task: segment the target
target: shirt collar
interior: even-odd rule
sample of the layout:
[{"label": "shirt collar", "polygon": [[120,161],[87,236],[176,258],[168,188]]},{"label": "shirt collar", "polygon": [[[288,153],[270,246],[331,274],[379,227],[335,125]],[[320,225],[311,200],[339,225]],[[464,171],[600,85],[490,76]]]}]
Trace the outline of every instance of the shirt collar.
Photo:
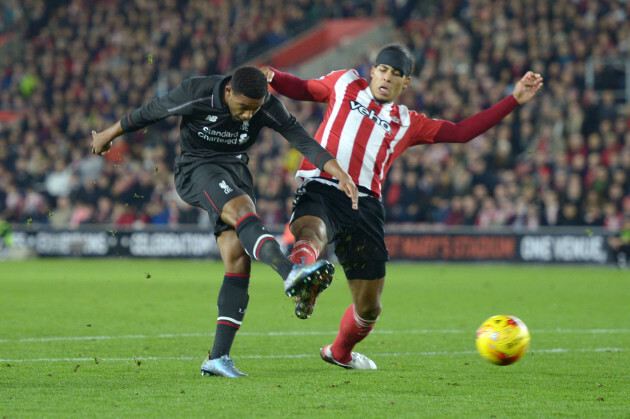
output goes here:
[{"label": "shirt collar", "polygon": [[226,76],[217,83],[215,85],[213,88],[212,93],[211,105],[216,109],[223,111],[229,111],[229,109],[223,100],[224,94],[224,89],[229,80],[233,77],[231,76]]}]

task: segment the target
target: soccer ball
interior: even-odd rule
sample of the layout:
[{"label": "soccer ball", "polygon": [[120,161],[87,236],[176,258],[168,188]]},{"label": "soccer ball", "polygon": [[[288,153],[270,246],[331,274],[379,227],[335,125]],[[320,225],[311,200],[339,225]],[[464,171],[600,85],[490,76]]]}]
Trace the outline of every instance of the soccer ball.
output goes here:
[{"label": "soccer ball", "polygon": [[492,363],[500,366],[509,365],[515,362],[519,359],[527,352],[530,342],[530,335],[527,326],[519,318],[509,315],[496,315],[484,321],[477,331],[476,336],[476,346],[480,355]]}]

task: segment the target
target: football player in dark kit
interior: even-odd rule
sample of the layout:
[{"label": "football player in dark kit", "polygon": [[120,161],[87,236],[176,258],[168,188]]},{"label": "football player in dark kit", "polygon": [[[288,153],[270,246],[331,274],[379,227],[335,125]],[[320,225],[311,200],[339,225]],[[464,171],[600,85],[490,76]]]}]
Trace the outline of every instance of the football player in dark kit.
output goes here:
[{"label": "football player in dark kit", "polygon": [[181,115],[180,140],[181,153],[178,157],[175,170],[175,184],[178,193],[185,202],[206,210],[211,220],[226,272],[218,297],[218,316],[214,343],[208,357],[201,366],[202,374],[235,378],[245,376],[234,365],[229,354],[236,333],[242,322],[249,298],[248,291],[252,257],[272,267],[283,278],[285,293],[296,300],[296,315],[300,318],[308,318],[312,312],[316,298],[332,281],[335,266],[323,259],[307,265],[294,264],[283,254],[277,241],[266,229],[256,213],[253,179],[248,167],[246,150],[255,142],[262,127],[269,127],[282,135],[314,165],[338,179],[340,187],[349,198],[348,205],[356,209],[358,204],[358,188],[329,152],[313,139],[286,109],[279,99],[269,94],[266,76],[257,67],[245,66],[237,69],[232,76],[217,75],[187,79],[166,94],[131,112],[102,132],[92,131],[92,153],[103,154],[109,150],[114,139],[122,134],[141,129],[172,115]]}]

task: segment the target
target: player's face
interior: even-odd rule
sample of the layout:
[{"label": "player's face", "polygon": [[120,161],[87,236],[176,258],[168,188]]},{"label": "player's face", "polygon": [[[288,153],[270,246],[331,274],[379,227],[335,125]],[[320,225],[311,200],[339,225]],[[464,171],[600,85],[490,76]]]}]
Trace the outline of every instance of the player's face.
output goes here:
[{"label": "player's face", "polygon": [[382,102],[390,102],[396,99],[400,94],[409,84],[411,79],[389,65],[384,64],[380,64],[371,68],[371,77],[370,88],[377,101]]},{"label": "player's face", "polygon": [[229,108],[233,120],[238,121],[246,121],[250,120],[263,104],[265,98],[257,99],[253,99],[241,94],[238,95],[234,93],[230,86],[226,86],[226,90],[225,101]]}]

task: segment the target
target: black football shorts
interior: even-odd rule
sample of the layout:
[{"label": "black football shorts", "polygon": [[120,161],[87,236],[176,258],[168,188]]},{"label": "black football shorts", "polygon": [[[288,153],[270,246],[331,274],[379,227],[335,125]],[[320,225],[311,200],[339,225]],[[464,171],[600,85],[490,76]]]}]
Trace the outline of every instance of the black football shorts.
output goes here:
[{"label": "black football shorts", "polygon": [[347,279],[361,279],[372,280],[381,278],[385,276],[385,265],[389,258],[384,239],[384,226],[385,212],[382,203],[367,190],[360,191],[359,210],[353,210],[351,206],[351,200],[346,194],[335,186],[327,185],[315,180],[307,180],[297,191],[293,206],[292,222],[303,216],[310,215],[315,216],[323,220],[326,226],[329,243],[333,243],[335,247],[335,253],[346,274]]},{"label": "black football shorts", "polygon": [[222,156],[221,159],[198,158],[194,159],[179,159],[175,168],[174,176],[176,189],[180,197],[188,204],[205,209],[208,213],[215,236],[218,236],[221,232],[232,228],[220,219],[222,207],[230,200],[247,193],[255,204],[255,198],[252,175],[245,162],[234,156]]}]

